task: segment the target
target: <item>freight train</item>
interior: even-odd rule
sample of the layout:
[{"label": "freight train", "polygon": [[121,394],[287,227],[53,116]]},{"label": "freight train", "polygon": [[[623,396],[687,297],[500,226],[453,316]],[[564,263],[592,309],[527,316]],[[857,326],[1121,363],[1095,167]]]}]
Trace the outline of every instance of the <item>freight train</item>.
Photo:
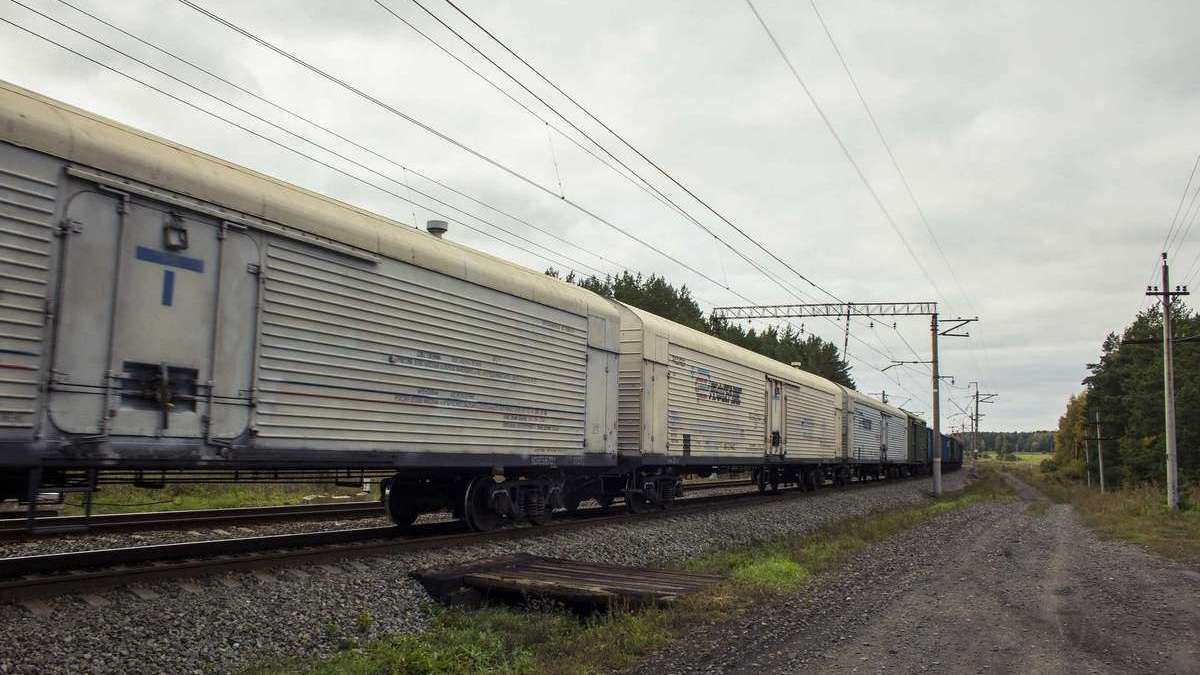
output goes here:
[{"label": "freight train", "polygon": [[923,420],[839,385],[643,311],[441,238],[444,226],[419,230],[0,82],[0,498],[35,501],[40,493],[90,492],[115,480],[153,487],[179,480],[382,480],[384,505],[394,522],[407,526],[422,512],[449,509],[481,531],[515,519],[537,523],[589,499],[639,510],[666,507],[681,493],[681,475],[748,470],[764,490],[924,473],[939,445],[946,469],[961,463],[961,445],[948,436],[935,443]]}]

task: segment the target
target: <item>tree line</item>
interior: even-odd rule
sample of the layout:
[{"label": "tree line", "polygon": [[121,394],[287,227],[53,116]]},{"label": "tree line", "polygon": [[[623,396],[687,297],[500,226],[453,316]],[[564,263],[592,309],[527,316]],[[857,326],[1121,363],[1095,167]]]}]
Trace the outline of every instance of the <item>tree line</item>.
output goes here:
[{"label": "tree line", "polygon": [[803,333],[788,324],[781,329],[774,325],[758,330],[705,315],[692,297],[687,285],[675,286],[658,275],[645,276],[628,272],[600,279],[595,276],[580,278],[572,272],[563,277],[552,267],[545,274],[576,284],[598,294],[655,314],[789,365],[799,364],[801,369],[850,388],[855,388],[850,365],[842,356],[836,345],[817,336]]},{"label": "tree line", "polygon": [[[1122,483],[1165,482],[1165,448],[1162,345],[1162,311],[1156,306],[1141,312],[1120,334],[1110,333],[1101,344],[1099,361],[1087,365],[1090,374],[1083,380],[1086,390],[1072,397],[1059,421],[1054,441],[1055,462],[1060,469],[1081,478],[1086,466],[1085,452],[1089,453],[1093,476],[1098,469],[1097,438],[1102,446],[1106,481]],[[1181,478],[1200,479],[1200,341],[1181,341],[1180,338],[1200,335],[1200,316],[1178,300],[1171,308],[1175,338],[1174,351],[1177,449]]]},{"label": "tree line", "polygon": [[[979,452],[1007,454],[1012,453],[1050,453],[1053,449],[1055,432],[1051,430],[1040,430],[1036,431],[1002,432],[988,432],[982,431],[978,433]],[[969,449],[971,441],[971,436],[969,432],[962,436]]]}]

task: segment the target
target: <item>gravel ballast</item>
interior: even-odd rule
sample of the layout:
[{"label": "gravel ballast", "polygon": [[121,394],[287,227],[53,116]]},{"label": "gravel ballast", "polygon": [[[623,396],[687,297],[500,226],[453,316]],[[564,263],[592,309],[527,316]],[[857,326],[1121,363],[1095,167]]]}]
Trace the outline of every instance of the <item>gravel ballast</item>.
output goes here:
[{"label": "gravel ballast", "polygon": [[[4,639],[0,644],[0,673],[154,673],[235,672],[253,664],[334,652],[351,641],[424,628],[428,596],[407,574],[413,570],[521,552],[589,561],[631,565],[660,564],[779,535],[808,533],[829,522],[925,499],[929,489],[928,479],[884,483],[843,491],[827,488],[815,494],[674,517],[600,526],[506,542],[390,556],[350,559],[334,565],[300,566],[255,573],[232,573],[130,589],[116,589],[90,597],[66,596],[46,601],[48,613],[34,614],[23,608],[5,607]],[[946,475],[946,489],[960,487],[965,471]],[[362,614],[371,617],[366,630],[359,630]]]},{"label": "gravel ballast", "polygon": [[[375,528],[388,526],[392,523],[383,515],[375,517],[315,517],[298,520],[265,520],[234,522],[220,525],[165,527],[136,531],[132,530],[83,532],[59,535],[38,535],[0,539],[0,558],[62,553],[92,550],[274,535],[303,533],[347,529]],[[738,487],[710,488],[692,487],[687,496],[708,496],[756,492],[756,487]],[[451,521],[454,517],[448,511],[421,515],[416,522],[420,524]],[[582,504],[583,508],[596,507],[595,502],[590,500]]]}]

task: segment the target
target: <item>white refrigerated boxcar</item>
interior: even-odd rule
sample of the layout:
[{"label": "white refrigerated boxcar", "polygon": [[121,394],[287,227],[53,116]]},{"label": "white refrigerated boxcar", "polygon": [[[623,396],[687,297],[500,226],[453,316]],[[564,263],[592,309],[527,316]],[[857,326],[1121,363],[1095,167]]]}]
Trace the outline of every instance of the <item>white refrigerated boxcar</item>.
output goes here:
[{"label": "white refrigerated boxcar", "polygon": [[13,86],[0,82],[0,495],[23,497],[53,483],[94,484],[97,470],[121,471],[131,480],[150,483],[201,471],[238,470],[243,477],[348,469],[398,472],[387,502],[398,521],[409,520],[420,510],[448,507],[486,520],[492,509],[539,518],[552,506],[565,476],[588,467],[612,467],[616,459],[618,312],[609,302],[583,289]]},{"label": "white refrigerated boxcar", "polygon": [[635,462],[644,476],[638,485],[659,484],[656,489],[670,489],[672,477],[684,472],[705,472],[714,468],[744,467],[755,471],[762,485],[796,482],[814,484],[823,477],[823,468],[842,462],[842,389],[825,379],[636,308],[616,302],[621,312],[620,401],[619,452],[624,463]]}]

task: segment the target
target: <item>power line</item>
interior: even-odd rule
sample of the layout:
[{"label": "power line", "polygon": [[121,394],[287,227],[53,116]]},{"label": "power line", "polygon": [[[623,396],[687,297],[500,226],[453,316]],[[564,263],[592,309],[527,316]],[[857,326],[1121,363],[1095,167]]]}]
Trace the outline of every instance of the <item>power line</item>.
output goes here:
[{"label": "power line", "polygon": [[[841,301],[835,294],[817,284],[776,255],[715,209],[707,202],[633,145],[494,34],[450,0],[446,0],[448,4],[472,24],[615,138],[708,210],[773,259],[804,281],[836,300]],[[728,248],[769,279],[794,296],[803,299],[797,293],[704,225],[656,187],[608,150],[590,135],[537,94],[510,72],[481,50],[473,43],[417,0],[412,1],[470,48],[490,63],[556,115],[645,183],[670,203],[681,215]],[[889,357],[855,336],[856,341],[882,356]]]},{"label": "power line", "polygon": [[[345,176],[393,196],[403,201],[411,201],[396,193],[289,146],[283,144],[262,134],[214,113],[151,84],[135,77],[24,27],[4,19],[5,23],[67,51],[130,80],[224,122],[254,136],[278,146]],[[109,48],[161,73],[196,89],[190,84],[151,66],[114,48]],[[505,241],[487,233],[481,233],[490,237],[545,260],[545,256],[533,252]],[[38,13],[38,14],[96,42],[98,41],[62,23]],[[307,142],[312,142],[288,130],[274,125],[282,130]],[[231,105],[231,106],[253,116],[253,114]],[[464,223],[469,229],[474,229]],[[570,269],[570,264],[564,266]],[[318,147],[324,147],[314,143]]]},{"label": "power line", "polygon": [[572,136],[560,129],[478,70],[448,49],[432,37],[379,0],[372,0],[380,7],[407,27],[479,78],[523,110],[624,179],[668,207],[672,206],[647,186],[635,179],[636,174],[632,177],[619,169],[604,158]]},{"label": "power line", "polygon": [[[411,1],[454,35],[461,41],[500,71],[530,95],[624,168],[637,177],[658,195],[672,206],[690,222],[720,243],[769,279],[780,285],[787,292],[796,294],[774,278],[761,266],[714,232],[685,210],[669,197],[575,123],[564,115],[510,72],[485,53],[469,40],[424,5],[418,0]],[[520,59],[515,53],[479,24],[464,13],[469,20],[516,57]],[[567,96],[569,100],[612,133],[611,129],[579,104],[574,99]],[[521,58],[522,62],[532,69],[559,92],[566,96],[564,92]],[[376,0],[374,1],[399,20],[398,15]],[[640,151],[638,155],[649,161]],[[627,147],[638,151],[626,142]],[[808,280],[797,272],[802,279]],[[670,178],[670,174],[663,173]],[[755,243],[761,248],[761,244]],[[455,6],[458,11],[463,12]]]},{"label": "power line", "polygon": [[[1190,187],[1194,179],[1197,169],[1200,168],[1200,154],[1198,154],[1181,195],[1179,203],[1175,212],[1169,224],[1169,229],[1162,246],[1162,250],[1167,250],[1171,242],[1172,236],[1175,231],[1177,220],[1185,198]],[[1157,260],[1155,268],[1157,270]]]},{"label": "power line", "polygon": [[938,295],[944,297],[938,286],[920,260],[879,196],[815,97],[771,30],[751,0],[745,0],[748,6],[798,84],[807,97],[846,158],[851,164],[860,180],[866,188],[887,222],[900,239],[909,255]]},{"label": "power line", "polygon": [[[590,250],[580,246],[530,222],[487,203],[476,197],[455,188],[443,182],[388,157],[339,133],[276,102],[266,98],[216,73],[182,57],[160,46],[142,38],[100,17],[65,0],[57,0],[62,4],[74,10],[107,27],[187,66],[219,81],[228,86],[323,132],[399,169],[404,173],[411,173],[454,194],[458,195],[492,211],[531,228],[563,243],[588,253],[619,269],[624,267]],[[129,58],[157,71],[154,67],[123,52],[118,52]],[[468,214],[474,218],[506,232],[507,231],[486,220],[472,214]],[[425,196],[425,193],[414,190],[405,180],[405,188]],[[574,261],[579,265],[594,271],[598,270],[578,261]],[[262,118],[243,110],[247,114],[262,120]],[[558,253],[569,260],[571,259],[564,254]],[[270,122],[264,122],[273,126],[279,127]],[[173,79],[178,79],[173,76],[167,75]],[[41,13],[26,7],[36,13]],[[228,103],[223,99],[219,99],[223,102]],[[464,213],[466,212],[451,206]],[[56,22],[62,24],[53,19],[49,19]]]},{"label": "power line", "polygon": [[[31,35],[118,75],[205,114],[237,128],[244,132],[277,146],[363,184],[407,202],[406,198],[399,194],[281,142],[215,113],[152,84],[122,71],[52,39],[0,16],[0,21]],[[429,209],[433,213],[441,215],[483,235],[547,261],[570,269],[571,265],[553,259],[502,239],[458,220]]]},{"label": "power line", "polygon": [[841,299],[797,270],[736,225],[658,164],[633,145],[530,63],[518,54],[503,41],[479,23],[451,0],[445,0],[451,7],[532,72],[635,154],[725,223],[758,248],[798,277],[822,292],[841,303]]},{"label": "power line", "polygon": [[571,199],[560,195],[550,188],[509,166],[454,138],[434,127],[410,115],[366,92],[221,17],[189,0],[176,0],[184,5],[288,60],[391,113],[518,180],[554,198],[655,252],[679,266],[695,274],[716,286],[732,292],[730,288],[705,273],[669,254]]},{"label": "power line", "polygon": [[972,303],[942,246],[928,220],[924,210],[914,192],[891,147],[844,55],[819,9],[815,0],[810,0],[810,4],[845,72],[894,169],[898,175],[909,198],[915,208],[924,227],[968,307],[975,316],[979,314]]}]

